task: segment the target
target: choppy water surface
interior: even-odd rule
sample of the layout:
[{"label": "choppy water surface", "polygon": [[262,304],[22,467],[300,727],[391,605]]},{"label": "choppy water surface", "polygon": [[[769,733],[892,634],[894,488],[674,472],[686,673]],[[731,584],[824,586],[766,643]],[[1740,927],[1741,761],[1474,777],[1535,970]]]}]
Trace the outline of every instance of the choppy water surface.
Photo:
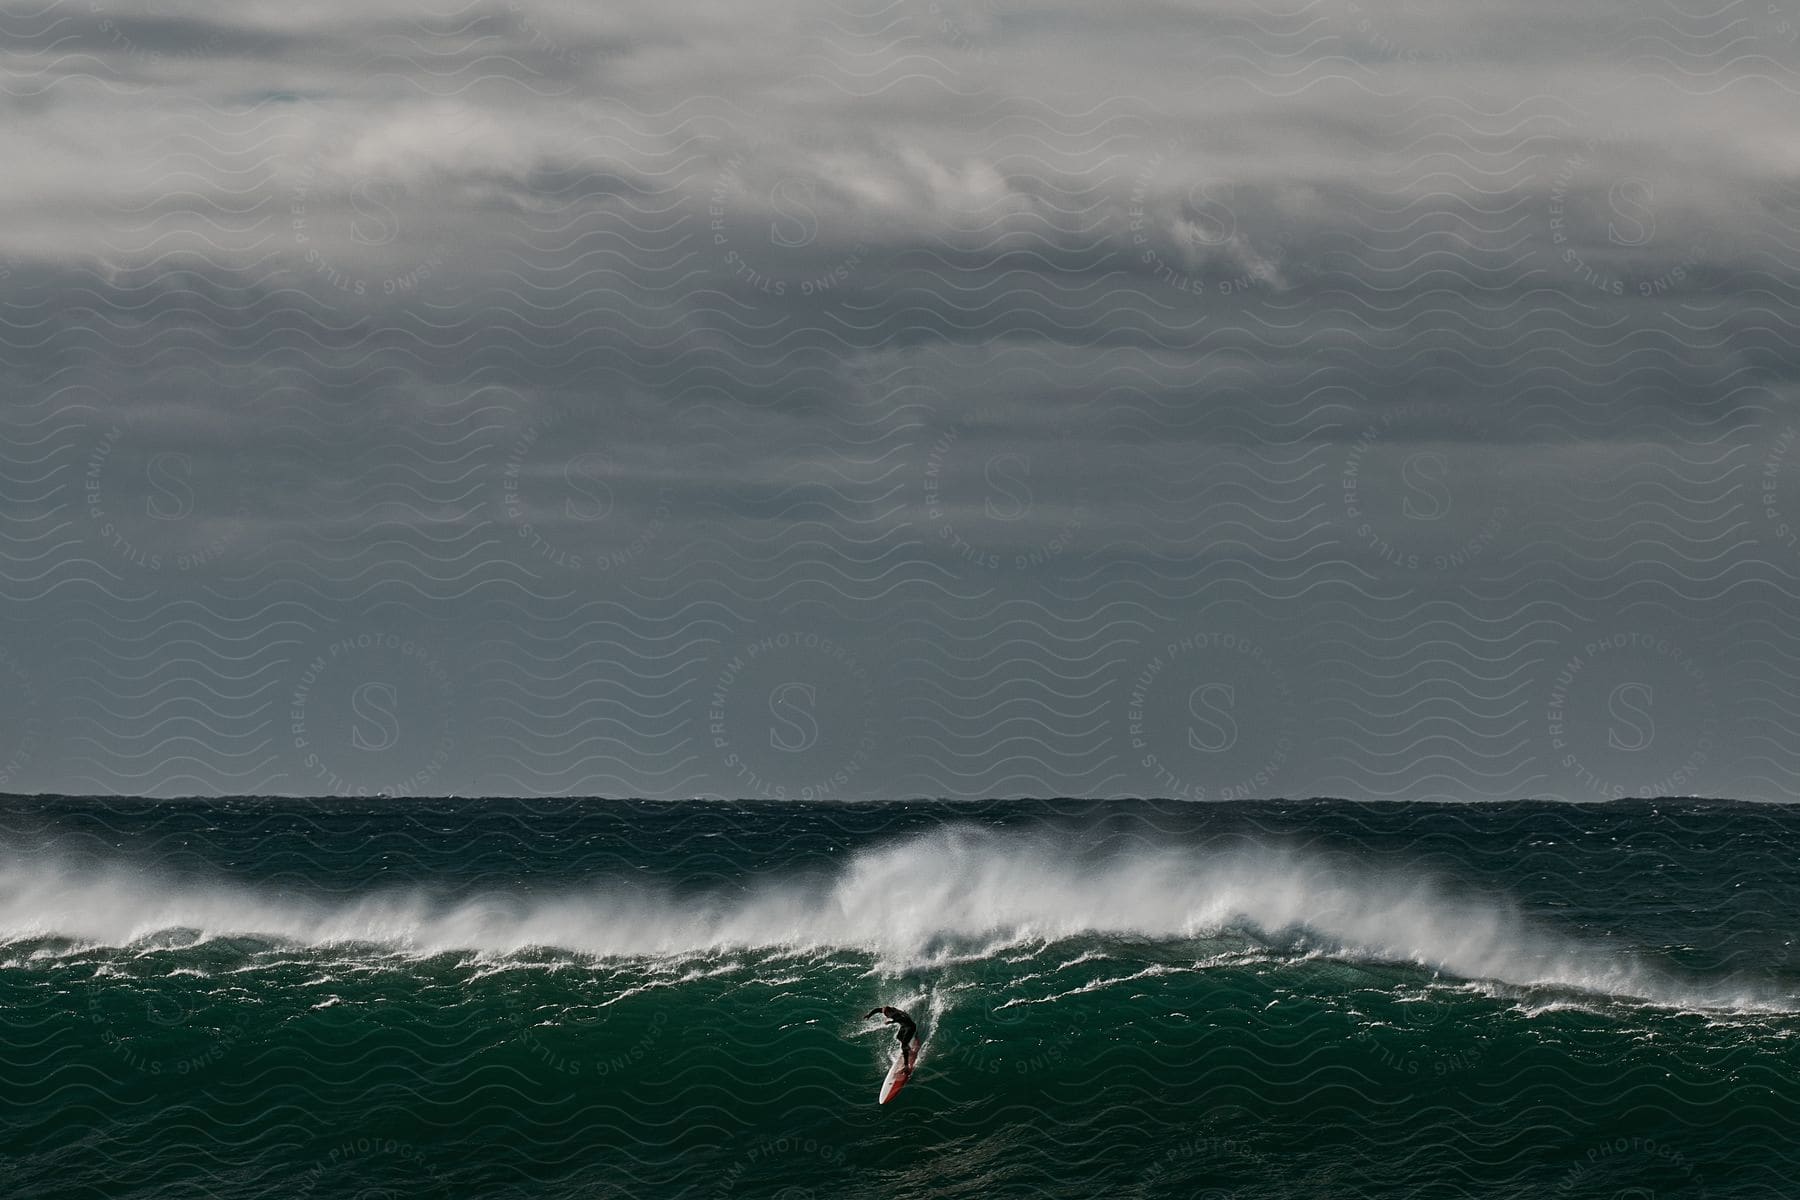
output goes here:
[{"label": "choppy water surface", "polygon": [[[1719,803],[1421,805],[1014,802],[835,805],[476,800],[366,804],[272,800],[157,803],[46,798],[0,804],[0,1003],[5,1005],[0,1190],[18,1197],[561,1196],[1412,1196],[1779,1197],[1800,1172],[1800,960],[1791,941],[1800,902],[1800,811]],[[860,1015],[882,1002],[912,1010],[928,1036],[921,1069],[894,1105],[872,1103],[892,1044]]]}]

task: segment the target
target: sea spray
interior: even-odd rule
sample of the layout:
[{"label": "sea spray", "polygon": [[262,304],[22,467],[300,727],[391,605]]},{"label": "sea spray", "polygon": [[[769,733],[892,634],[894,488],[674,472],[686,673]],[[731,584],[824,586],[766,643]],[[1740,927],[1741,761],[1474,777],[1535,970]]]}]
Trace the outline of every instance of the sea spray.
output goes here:
[{"label": "sea spray", "polygon": [[173,873],[122,861],[71,861],[48,855],[0,860],[0,940],[61,939],[76,947],[141,945],[152,938],[260,938],[281,946],[354,947],[422,956],[458,951],[507,956],[532,947],[599,959],[678,958],[741,951],[850,951],[868,954],[883,975],[907,974],[1000,954],[1009,948],[1097,937],[1176,945],[1233,936],[1288,957],[1321,955],[1353,961],[1407,963],[1462,979],[1568,989],[1681,1007],[1787,1008],[1791,1000],[1732,979],[1686,980],[1631,951],[1574,937],[1521,915],[1514,902],[1452,886],[1399,856],[1325,854],[1274,843],[1211,847],[1133,843],[1096,850],[1078,832],[949,826],[863,847],[838,869],[768,870],[748,877],[740,887],[681,891],[613,875],[526,892],[514,882],[493,881],[471,895],[453,895],[428,883],[343,893],[241,883],[193,872]]}]

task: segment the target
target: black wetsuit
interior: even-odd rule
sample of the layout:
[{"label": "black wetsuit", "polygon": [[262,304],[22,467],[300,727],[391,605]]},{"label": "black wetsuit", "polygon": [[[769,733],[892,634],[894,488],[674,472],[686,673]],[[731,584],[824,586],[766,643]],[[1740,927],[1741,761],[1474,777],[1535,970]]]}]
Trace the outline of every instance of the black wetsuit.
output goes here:
[{"label": "black wetsuit", "polygon": [[881,1006],[866,1013],[865,1020],[880,1015],[897,1026],[896,1039],[901,1048],[905,1061],[910,1065],[916,1049],[912,1044],[917,1038],[916,1023],[904,1011],[888,1006]]}]

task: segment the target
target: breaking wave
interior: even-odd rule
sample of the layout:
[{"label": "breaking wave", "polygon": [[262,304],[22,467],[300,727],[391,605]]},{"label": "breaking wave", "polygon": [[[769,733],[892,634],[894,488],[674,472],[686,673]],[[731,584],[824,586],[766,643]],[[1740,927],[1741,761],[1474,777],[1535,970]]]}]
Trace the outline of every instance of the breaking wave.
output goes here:
[{"label": "breaking wave", "polygon": [[1526,918],[1505,898],[1477,895],[1400,864],[1263,846],[1211,849],[1171,846],[1092,851],[1075,838],[1028,831],[952,826],[862,849],[834,868],[788,868],[701,891],[671,889],[614,876],[538,892],[513,881],[459,894],[419,885],[334,893],[148,869],[123,860],[98,863],[46,856],[0,859],[0,942],[55,942],[83,948],[135,946],[148,940],[250,938],[303,947],[369,946],[420,955],[462,951],[504,956],[544,948],[603,959],[634,959],[741,951],[866,953],[885,972],[916,971],[1029,945],[1088,938],[1168,944],[1235,940],[1285,956],[1405,964],[1463,979],[1572,990],[1681,1007],[1792,1010],[1792,998],[1764,993],[1735,979],[1685,979],[1633,949],[1603,946]]}]

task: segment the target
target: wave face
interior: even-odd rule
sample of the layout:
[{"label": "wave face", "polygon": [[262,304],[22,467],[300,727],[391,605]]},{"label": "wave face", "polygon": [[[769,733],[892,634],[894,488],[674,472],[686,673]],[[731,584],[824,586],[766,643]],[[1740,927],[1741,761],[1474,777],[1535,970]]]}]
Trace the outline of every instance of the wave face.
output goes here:
[{"label": "wave face", "polygon": [[[0,999],[8,1018],[0,1081],[29,1117],[0,1127],[0,1169],[8,1194],[183,1195],[184,1165],[205,1158],[204,1196],[403,1195],[1359,1195],[1450,1187],[1475,1195],[1760,1195],[1795,1172],[1800,956],[1789,942],[1800,910],[1800,812],[1743,805],[1484,806],[1017,802],[838,806],[465,801],[376,806],[283,800],[158,804],[49,798],[0,804]],[[927,1037],[922,1069],[894,1107],[871,1104],[892,1043],[860,1014],[883,1002],[913,1011]]]}]

